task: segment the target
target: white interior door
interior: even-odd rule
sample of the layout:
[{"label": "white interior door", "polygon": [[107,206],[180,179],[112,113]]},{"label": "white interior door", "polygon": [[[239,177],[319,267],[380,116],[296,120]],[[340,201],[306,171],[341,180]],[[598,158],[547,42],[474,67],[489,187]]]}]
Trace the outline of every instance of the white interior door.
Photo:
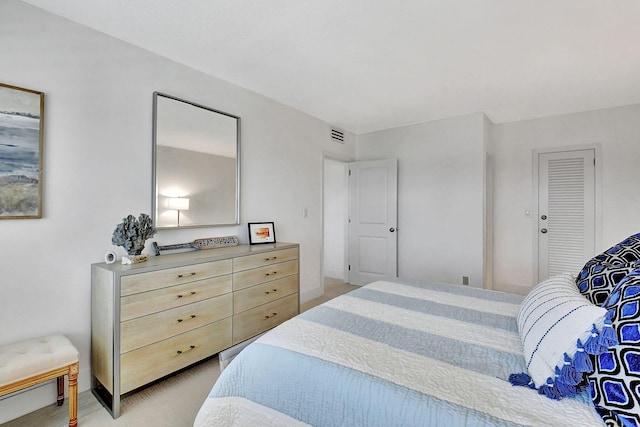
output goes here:
[{"label": "white interior door", "polygon": [[349,163],[349,283],[357,285],[363,285],[376,280],[389,279],[397,276],[397,159]]},{"label": "white interior door", "polygon": [[595,149],[571,151],[538,153],[538,213],[537,224],[538,246],[538,281],[543,281],[552,276],[566,272],[576,274],[588,259],[593,256],[595,246]]}]

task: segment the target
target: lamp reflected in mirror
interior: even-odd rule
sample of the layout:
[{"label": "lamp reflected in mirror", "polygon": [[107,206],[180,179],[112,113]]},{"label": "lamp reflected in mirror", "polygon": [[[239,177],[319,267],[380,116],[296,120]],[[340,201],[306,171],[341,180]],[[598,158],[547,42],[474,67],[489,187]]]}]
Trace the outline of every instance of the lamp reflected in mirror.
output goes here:
[{"label": "lamp reflected in mirror", "polygon": [[[159,229],[180,227],[185,228],[239,224],[240,166],[240,118],[208,107],[164,94],[154,92],[153,168],[153,189],[152,206],[155,227]],[[190,202],[189,212],[180,219],[180,224],[176,225],[176,211],[187,210],[169,208],[170,198],[188,198]]]},{"label": "lamp reflected in mirror", "polygon": [[180,211],[189,211],[189,205],[190,201],[189,198],[179,197],[168,197],[167,200],[167,208],[170,210],[177,210],[177,227],[180,227]]}]

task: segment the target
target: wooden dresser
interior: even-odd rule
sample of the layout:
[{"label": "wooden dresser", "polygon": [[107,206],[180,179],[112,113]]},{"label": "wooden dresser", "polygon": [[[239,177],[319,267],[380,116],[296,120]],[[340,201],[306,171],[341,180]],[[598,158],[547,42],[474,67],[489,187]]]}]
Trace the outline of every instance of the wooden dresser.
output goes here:
[{"label": "wooden dresser", "polygon": [[130,265],[97,263],[92,266],[92,392],[111,412],[114,418],[119,417],[121,396],[215,354],[271,328],[299,313],[299,248],[297,244],[278,243],[254,246],[244,245],[152,257],[146,262]]}]

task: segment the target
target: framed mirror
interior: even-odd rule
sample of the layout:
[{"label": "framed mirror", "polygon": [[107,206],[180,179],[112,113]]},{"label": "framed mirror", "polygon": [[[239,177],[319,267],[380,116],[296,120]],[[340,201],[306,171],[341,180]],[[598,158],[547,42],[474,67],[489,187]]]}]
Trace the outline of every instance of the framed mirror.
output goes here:
[{"label": "framed mirror", "polygon": [[154,225],[161,229],[214,226],[239,224],[240,166],[240,118],[236,116],[155,91],[153,97],[153,185],[152,208]]}]

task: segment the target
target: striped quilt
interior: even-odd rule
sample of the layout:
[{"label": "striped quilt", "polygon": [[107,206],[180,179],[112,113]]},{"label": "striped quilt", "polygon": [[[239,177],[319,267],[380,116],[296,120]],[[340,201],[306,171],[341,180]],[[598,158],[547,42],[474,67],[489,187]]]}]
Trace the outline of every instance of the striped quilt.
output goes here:
[{"label": "striped quilt", "polygon": [[515,320],[522,297],[458,285],[387,282],[375,282],[307,311],[275,328],[244,349],[221,374],[196,417],[194,426],[448,426],[603,426],[586,393],[555,402],[526,387],[512,387],[508,381],[509,374],[525,371],[525,362]]}]

